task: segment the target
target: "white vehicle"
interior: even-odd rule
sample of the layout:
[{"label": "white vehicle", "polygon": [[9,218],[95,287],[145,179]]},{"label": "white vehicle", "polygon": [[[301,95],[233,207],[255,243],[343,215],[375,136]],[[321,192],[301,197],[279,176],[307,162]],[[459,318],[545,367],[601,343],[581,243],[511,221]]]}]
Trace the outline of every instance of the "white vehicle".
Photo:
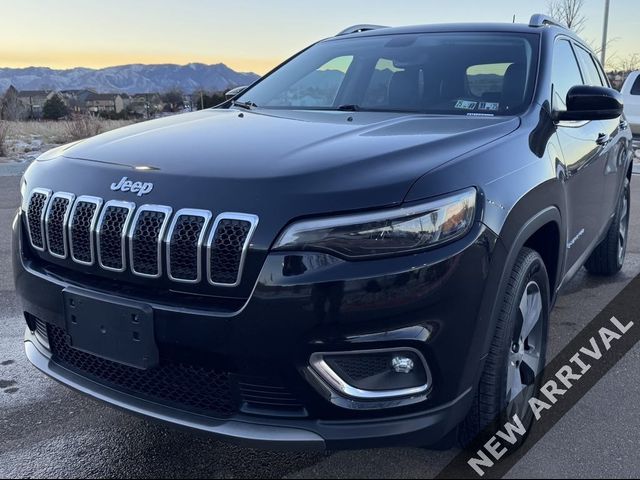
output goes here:
[{"label": "white vehicle", "polygon": [[629,75],[622,88],[622,92],[624,99],[624,109],[626,117],[631,126],[634,136],[640,137],[640,71],[635,71]]}]

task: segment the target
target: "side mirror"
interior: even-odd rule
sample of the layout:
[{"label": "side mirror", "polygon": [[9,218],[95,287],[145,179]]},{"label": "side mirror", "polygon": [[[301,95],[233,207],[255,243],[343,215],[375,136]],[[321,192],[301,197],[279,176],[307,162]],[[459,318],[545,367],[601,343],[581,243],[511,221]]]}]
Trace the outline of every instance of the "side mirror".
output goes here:
[{"label": "side mirror", "polygon": [[615,90],[610,88],[598,86],[586,86],[585,85],[572,87],[567,94],[567,111],[555,112],[555,119],[559,121],[577,121],[606,120],[618,118],[623,114],[623,99],[621,94]]},{"label": "side mirror", "polygon": [[242,93],[242,92],[248,88],[247,86],[239,86],[241,87],[237,87],[230,90],[225,93],[225,98],[228,100],[233,98],[237,96]]}]

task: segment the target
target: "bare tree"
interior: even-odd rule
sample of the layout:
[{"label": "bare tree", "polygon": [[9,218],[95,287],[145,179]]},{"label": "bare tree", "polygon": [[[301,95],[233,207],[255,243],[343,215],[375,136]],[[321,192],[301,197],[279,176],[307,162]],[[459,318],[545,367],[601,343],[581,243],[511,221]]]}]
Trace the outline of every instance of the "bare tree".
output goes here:
[{"label": "bare tree", "polygon": [[11,85],[6,91],[2,97],[0,97],[0,118],[5,120],[14,121],[23,119],[25,113],[24,108],[21,104],[18,98],[18,91]]},{"label": "bare tree", "polygon": [[[613,48],[618,41],[619,37],[609,38],[606,44],[607,55],[606,64],[602,66],[606,69],[615,69],[617,64],[617,54],[615,49]],[[595,55],[599,58],[602,52],[602,46],[599,42],[589,38],[590,39],[585,39],[588,44]]]},{"label": "bare tree", "polygon": [[586,20],[585,16],[582,13],[584,5],[584,0],[549,0],[547,10],[549,15],[557,21],[577,33],[579,33],[584,29]]},{"label": "bare tree", "polygon": [[636,53],[632,53],[634,54],[630,54],[616,62],[616,69],[622,72],[626,73],[637,70],[640,70],[640,54]]},{"label": "bare tree", "polygon": [[9,122],[4,120],[0,120],[0,157],[4,156],[8,154],[7,147],[7,139],[9,131]]}]

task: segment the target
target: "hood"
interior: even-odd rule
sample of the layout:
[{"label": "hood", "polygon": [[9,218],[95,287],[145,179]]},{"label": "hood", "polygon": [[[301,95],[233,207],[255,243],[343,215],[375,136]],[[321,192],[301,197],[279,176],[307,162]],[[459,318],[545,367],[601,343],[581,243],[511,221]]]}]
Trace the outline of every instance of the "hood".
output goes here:
[{"label": "hood", "polygon": [[[510,133],[518,127],[519,119],[510,117],[436,116],[359,112],[235,110],[212,109],[132,125],[71,145],[52,160],[38,163],[55,165],[55,175],[71,191],[79,194],[77,185],[85,186],[88,194],[146,203],[168,204],[173,206],[259,213],[263,210],[286,210],[288,219],[305,215],[394,205],[401,202],[414,182],[426,173],[444,163]],[[108,187],[124,176],[134,181],[154,182],[154,190],[141,199],[131,194],[109,192]]]}]

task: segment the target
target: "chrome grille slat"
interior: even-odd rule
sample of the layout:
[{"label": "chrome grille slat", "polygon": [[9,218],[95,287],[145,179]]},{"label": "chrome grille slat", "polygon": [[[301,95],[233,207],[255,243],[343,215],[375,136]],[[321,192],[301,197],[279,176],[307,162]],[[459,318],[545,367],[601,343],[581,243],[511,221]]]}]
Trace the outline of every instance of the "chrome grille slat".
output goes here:
[{"label": "chrome grille slat", "polygon": [[47,207],[52,191],[47,189],[37,188],[30,193],[27,209],[27,226],[31,245],[36,249],[40,251],[45,251],[44,219]]},{"label": "chrome grille slat", "polygon": [[95,260],[95,247],[94,234],[103,201],[100,197],[84,196],[79,196],[74,203],[71,213],[68,227],[69,233],[69,245],[70,255],[73,261],[77,263],[90,266],[94,264]]},{"label": "chrome grille slat", "polygon": [[123,272],[128,269],[136,276],[151,278],[167,277],[170,281],[194,284],[202,282],[205,274],[209,284],[218,287],[234,287],[240,284],[247,254],[259,218],[254,215],[230,212],[220,213],[212,223],[213,215],[209,210],[184,208],[174,213],[170,206],[146,204],[138,208],[131,202],[113,200],[105,202],[102,198],[84,195],[76,197],[73,193],[57,192],[42,188],[34,188],[23,205],[25,219],[24,223],[32,247],[51,256],[87,266],[97,266],[108,271]]},{"label": "chrome grille slat", "polygon": [[159,278],[162,274],[162,243],[172,210],[171,207],[155,205],[143,205],[138,209],[132,223],[129,239],[131,270],[135,275],[152,278]]},{"label": "chrome grille slat", "polygon": [[105,204],[99,219],[96,233],[98,262],[101,267],[107,270],[119,272],[126,270],[126,251],[125,246],[129,223],[135,208],[135,203],[112,200]]},{"label": "chrome grille slat", "polygon": [[219,215],[215,221],[207,242],[207,275],[209,283],[215,286],[230,287],[237,287],[240,283],[245,260],[252,236],[258,223],[258,216],[232,212],[226,212]]},{"label": "chrome grille slat", "polygon": [[202,276],[202,251],[203,241],[208,224],[212,217],[211,212],[205,210],[181,209],[175,214],[166,239],[167,263],[167,275],[172,281],[187,283],[200,283]]},{"label": "chrome grille slat", "polygon": [[45,232],[48,250],[51,255],[60,258],[65,259],[68,253],[67,232],[66,227],[75,197],[74,193],[58,192],[53,194],[47,208],[45,219]]}]

